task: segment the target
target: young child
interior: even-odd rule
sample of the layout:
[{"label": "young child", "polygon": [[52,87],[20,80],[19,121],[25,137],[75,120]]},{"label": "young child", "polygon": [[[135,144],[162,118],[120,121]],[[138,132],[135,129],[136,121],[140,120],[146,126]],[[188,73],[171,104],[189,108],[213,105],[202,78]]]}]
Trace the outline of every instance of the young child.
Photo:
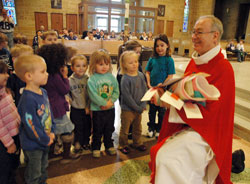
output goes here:
[{"label": "young child", "polygon": [[6,88],[5,87],[9,76],[7,72],[8,72],[8,66],[4,63],[0,61],[0,172],[1,170],[0,179],[1,183],[6,184],[12,183],[16,183],[15,180],[15,171],[19,165],[20,147],[18,135],[18,129],[20,122],[20,118],[16,108],[13,102],[12,96],[6,92]]},{"label": "young child", "polygon": [[122,108],[121,116],[121,124],[120,135],[119,139],[120,149],[122,153],[127,154],[130,152],[128,145],[128,135],[130,126],[132,125],[132,134],[133,142],[132,147],[133,147],[141,151],[145,151],[146,149],[141,140],[142,127],[141,124],[141,114],[146,107],[146,102],[141,102],[141,98],[143,97],[147,90],[147,88],[144,75],[138,71],[139,62],[138,61],[138,55],[133,51],[125,51],[120,58],[120,62],[121,72],[123,75],[121,82],[121,88],[122,92],[121,99],[121,110]]},{"label": "young child", "polygon": [[[41,37],[42,39],[42,45],[53,44],[57,43],[58,37],[57,32],[55,31],[46,31],[48,32],[44,32]],[[40,42],[39,45],[40,47]]]},{"label": "young child", "polygon": [[[163,83],[172,78],[175,73],[175,69],[174,62],[170,54],[170,45],[168,39],[166,35],[162,34],[157,37],[154,42],[154,56],[150,58],[146,66],[146,72],[147,84],[149,88],[156,87],[161,87]],[[153,104],[150,104],[149,114],[148,133],[148,137],[153,137],[155,133],[156,139],[159,135],[159,132],[161,128],[162,121],[165,113],[165,108],[163,107],[157,106]],[[158,124],[155,123],[156,113],[157,111],[158,113]]]},{"label": "young child", "polygon": [[0,33],[0,62],[4,62],[8,67],[8,73],[11,73],[13,70],[13,64],[11,56],[8,50],[7,51],[8,38],[4,33]]},{"label": "young child", "polygon": [[44,60],[40,57],[36,55],[31,55],[27,56],[21,56],[15,61],[14,66],[17,76],[27,84],[20,99],[18,107],[18,111],[21,117],[20,136],[21,147],[22,147],[24,154],[26,163],[25,180],[27,184],[42,183],[46,183],[47,176],[48,158],[49,147],[53,142],[55,136],[53,132],[53,118],[51,113],[50,106],[46,90],[40,87],[47,83],[48,75],[46,71],[46,64]]},{"label": "young child", "polygon": [[67,55],[67,51],[66,47],[61,44],[51,44],[49,45],[43,45],[38,51],[38,55],[42,56],[47,64],[47,71],[49,75],[48,81],[45,88],[48,92],[48,95],[55,122],[55,133],[57,137],[55,145],[54,154],[59,155],[62,151],[63,146],[63,160],[61,160],[62,165],[68,163],[74,159],[79,158],[79,155],[75,154],[71,154],[70,149],[72,143],[74,139],[73,129],[74,131],[74,124],[71,122],[66,113],[69,109],[69,105],[64,96],[69,93],[70,86],[69,85],[69,81],[67,75],[66,59]]},{"label": "young child", "polygon": [[[17,106],[22,93],[23,89],[24,88],[26,84],[21,80],[18,78],[14,71],[10,76],[8,79],[7,84],[7,88],[8,88],[12,91],[14,100],[15,101],[15,105]],[[17,44],[13,47],[11,48],[11,52],[13,63],[19,56],[26,55],[31,55],[33,54],[33,50],[30,46],[22,44]]]},{"label": "young child", "polygon": [[86,57],[82,55],[76,55],[78,56],[74,56],[71,60],[71,68],[74,73],[70,76],[69,80],[70,86],[70,93],[69,93],[71,104],[70,118],[73,123],[74,123],[75,127],[74,131],[75,135],[74,144],[74,149],[75,153],[81,152],[82,148],[86,150],[91,148],[90,147],[89,142],[90,141],[91,129],[91,121],[89,113],[89,101],[87,93],[87,84],[88,76],[84,73],[86,73],[88,67],[88,63]]},{"label": "young child", "polygon": [[112,133],[114,132],[114,121],[115,117],[114,102],[118,99],[119,95],[119,89],[117,81],[110,71],[112,71],[111,62],[110,56],[103,50],[99,50],[94,52],[91,56],[89,70],[90,77],[87,84],[88,93],[91,101],[90,110],[92,111],[93,127],[93,140],[92,144],[93,156],[97,158],[100,157],[100,153],[101,143],[102,136],[104,136],[104,145],[107,151],[111,155],[115,155],[116,151],[114,148],[112,137]]}]

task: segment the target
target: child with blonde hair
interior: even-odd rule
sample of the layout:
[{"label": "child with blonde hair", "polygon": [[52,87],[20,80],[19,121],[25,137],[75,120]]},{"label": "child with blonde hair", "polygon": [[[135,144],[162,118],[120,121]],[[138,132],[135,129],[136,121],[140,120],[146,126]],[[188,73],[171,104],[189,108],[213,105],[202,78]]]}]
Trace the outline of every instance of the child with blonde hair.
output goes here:
[{"label": "child with blonde hair", "polygon": [[47,67],[45,62],[43,58],[39,56],[35,55],[30,55],[26,56],[22,56],[18,57],[14,64],[14,66],[17,76],[27,84],[20,99],[18,106],[18,111],[21,117],[20,136],[21,147],[22,147],[24,153],[26,164],[25,176],[25,180],[27,184],[41,183],[46,183],[47,177],[48,157],[49,147],[53,142],[55,137],[54,133],[54,123],[52,114],[46,90],[40,87],[46,85],[48,78]]},{"label": "child with blonde hair", "polygon": [[[15,103],[16,107],[17,106],[22,93],[23,89],[24,88],[26,84],[21,80],[19,79],[14,71],[10,76],[8,79],[7,86],[11,91],[12,92]],[[30,46],[22,44],[17,44],[12,47],[10,51],[11,53],[13,62],[15,62],[18,57],[20,56],[27,55],[31,55],[33,54],[33,50]]]},{"label": "child with blonde hair", "polygon": [[87,84],[88,93],[91,101],[90,108],[92,112],[93,126],[93,141],[92,143],[93,157],[99,158],[100,156],[101,140],[104,136],[104,145],[107,151],[111,155],[115,155],[116,151],[114,148],[112,137],[112,133],[114,132],[114,121],[115,117],[114,102],[118,99],[119,95],[119,91],[118,82],[112,74],[111,59],[109,55],[103,50],[99,50],[94,52],[91,56],[89,69],[90,77]]},{"label": "child with blonde hair", "polygon": [[91,128],[91,120],[89,110],[89,100],[87,92],[87,83],[88,77],[86,74],[86,72],[88,68],[88,63],[86,57],[83,55],[76,55],[78,56],[74,56],[71,60],[71,68],[73,72],[73,74],[69,77],[70,91],[69,93],[71,105],[70,114],[70,118],[73,123],[74,123],[75,127],[74,131],[75,135],[74,142],[74,152],[77,153],[82,151],[82,149],[86,149],[84,150],[90,149],[89,140],[90,142]]},{"label": "child with blonde hair", "polygon": [[140,151],[146,151],[146,146],[142,144],[141,137],[142,130],[141,121],[141,115],[143,111],[146,107],[146,102],[141,102],[141,99],[147,91],[147,87],[144,75],[138,70],[139,64],[138,59],[138,55],[133,51],[126,51],[121,55],[120,60],[121,74],[123,74],[121,81],[121,92],[122,90],[121,99],[121,127],[120,132],[119,143],[120,151],[125,154],[129,154],[130,150],[128,146],[128,135],[130,126],[132,125],[132,135],[133,143],[131,146],[135,148]]},{"label": "child with blonde hair", "polygon": [[4,63],[0,61],[0,170],[1,172],[0,176],[0,180],[2,184],[16,183],[15,179],[16,177],[15,172],[18,166],[19,166],[20,146],[18,134],[19,132],[20,118],[16,108],[13,102],[12,95],[8,94],[5,87],[9,76],[7,72],[8,72],[8,66]]}]

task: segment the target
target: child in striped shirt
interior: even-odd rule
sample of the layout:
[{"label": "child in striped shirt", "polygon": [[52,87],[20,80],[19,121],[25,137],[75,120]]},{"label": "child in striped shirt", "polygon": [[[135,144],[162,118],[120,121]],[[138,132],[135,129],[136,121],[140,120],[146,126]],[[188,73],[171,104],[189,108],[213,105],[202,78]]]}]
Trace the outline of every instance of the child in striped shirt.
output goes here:
[{"label": "child in striped shirt", "polygon": [[15,171],[19,165],[20,147],[18,136],[18,128],[20,123],[20,119],[19,115],[15,106],[11,94],[6,93],[6,86],[7,80],[9,76],[7,72],[8,72],[8,66],[4,63],[0,61],[0,174],[0,180],[2,184],[15,183]]}]

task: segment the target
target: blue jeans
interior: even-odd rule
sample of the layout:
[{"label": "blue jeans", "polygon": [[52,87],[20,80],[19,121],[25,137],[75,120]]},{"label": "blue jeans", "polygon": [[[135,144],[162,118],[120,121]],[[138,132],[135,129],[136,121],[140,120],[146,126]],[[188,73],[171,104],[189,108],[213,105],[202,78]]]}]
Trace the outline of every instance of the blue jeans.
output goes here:
[{"label": "blue jeans", "polygon": [[48,177],[47,171],[48,163],[48,157],[49,147],[48,147],[44,150],[36,150],[30,151],[24,150],[25,162],[26,160],[27,164],[24,176],[27,184],[45,184]]},{"label": "blue jeans", "polygon": [[[162,123],[165,113],[165,111],[166,111],[164,107],[157,106],[153,104],[150,104],[149,113],[149,118],[148,127],[149,131],[155,131],[160,132]],[[156,114],[158,111],[158,123],[157,125],[155,121],[156,115]]]}]

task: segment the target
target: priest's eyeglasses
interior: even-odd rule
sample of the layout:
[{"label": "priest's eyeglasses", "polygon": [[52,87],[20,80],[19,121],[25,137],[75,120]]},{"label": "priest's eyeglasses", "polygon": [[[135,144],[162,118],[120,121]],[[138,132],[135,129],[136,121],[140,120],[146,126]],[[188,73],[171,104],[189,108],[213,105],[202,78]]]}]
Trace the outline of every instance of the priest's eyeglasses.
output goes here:
[{"label": "priest's eyeglasses", "polygon": [[191,30],[191,34],[197,36],[201,36],[203,34],[207,34],[217,32],[215,31],[205,32],[193,30],[192,32]]}]

